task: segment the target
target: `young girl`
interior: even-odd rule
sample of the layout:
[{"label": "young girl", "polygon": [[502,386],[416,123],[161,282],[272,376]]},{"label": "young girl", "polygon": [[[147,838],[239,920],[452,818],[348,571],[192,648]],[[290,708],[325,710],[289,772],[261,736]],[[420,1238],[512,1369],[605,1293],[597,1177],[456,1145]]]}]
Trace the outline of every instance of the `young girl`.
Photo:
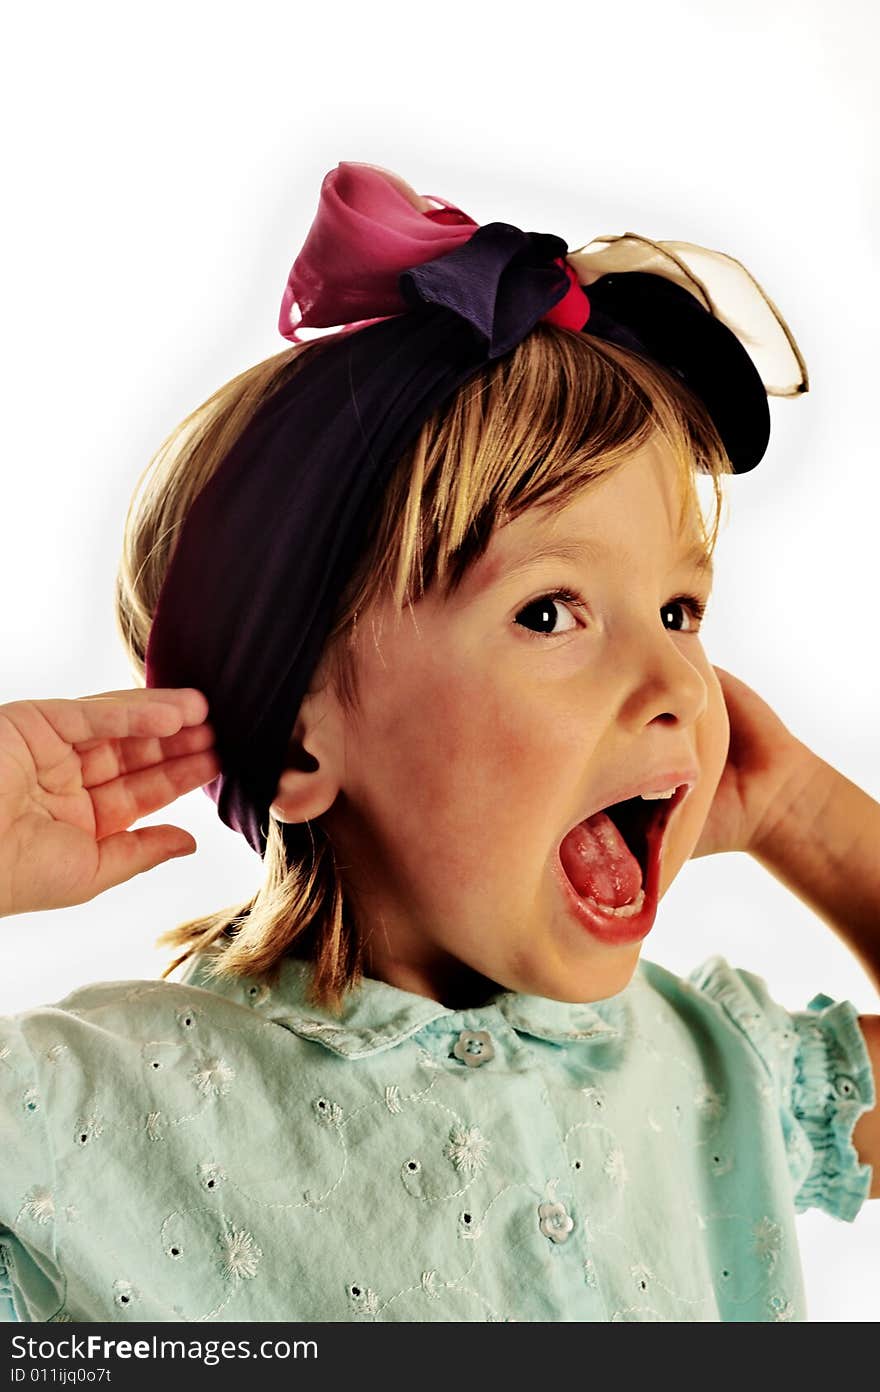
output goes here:
[{"label": "young girl", "polygon": [[[754,469],[769,441],[768,395],[806,390],[806,369],[786,325],[739,262],[691,245],[606,237],[571,255],[560,238],[473,219],[375,166],[345,162],[325,177],[315,223],[290,275],[279,327],[297,346],[240,375],[191,415],[158,453],[149,485],[130,517],[116,601],[139,688],[73,700],[17,701],[0,708],[0,913],[77,905],[195,845],[177,827],[126,828],[199,785],[264,860],[265,882],[247,903],[182,925],[161,940],[183,949],[159,981],[102,982],[0,1022],[0,1282],[6,1319],[32,1321],[805,1320],[794,1214],[814,1205],[848,1222],[880,1190],[879,1019],[821,995],[792,1013],[772,1000],[762,979],[713,955],[685,981],[639,955],[664,893],[690,856],[746,850],[824,918],[880,983],[879,806],[794,737],[748,686],[710,664],[699,639],[719,518],[708,535],[694,480]],[[297,328],[342,326],[336,333],[301,342]]]}]

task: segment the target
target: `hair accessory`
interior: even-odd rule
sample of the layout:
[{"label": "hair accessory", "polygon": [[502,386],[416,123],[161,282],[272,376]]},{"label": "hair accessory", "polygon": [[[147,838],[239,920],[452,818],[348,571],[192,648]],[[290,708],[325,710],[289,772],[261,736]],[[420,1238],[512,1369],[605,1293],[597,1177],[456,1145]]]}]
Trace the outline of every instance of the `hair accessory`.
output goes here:
[{"label": "hair accessory", "polygon": [[498,222],[480,226],[450,202],[422,198],[397,175],[370,164],[343,162],[325,176],[315,219],[287,280],[278,323],[283,338],[302,343],[301,330],[335,329],[298,364],[297,372],[262,406],[193,504],[181,528],[158,600],[146,656],[147,686],[195,686],[206,694],[222,772],[203,790],[216,802],[220,818],[264,854],[269,814],[297,715],[348,578],[356,563],[396,462],[430,414],[488,362],[512,350],[541,320],[593,335],[642,353],[680,378],[706,403],[737,473],[756,467],[770,439],[767,395],[795,395],[808,389],[807,370],[793,337],[776,309],[745,268],[728,256],[686,243],[651,241],[632,233],[599,239],[571,254],[562,238]]}]

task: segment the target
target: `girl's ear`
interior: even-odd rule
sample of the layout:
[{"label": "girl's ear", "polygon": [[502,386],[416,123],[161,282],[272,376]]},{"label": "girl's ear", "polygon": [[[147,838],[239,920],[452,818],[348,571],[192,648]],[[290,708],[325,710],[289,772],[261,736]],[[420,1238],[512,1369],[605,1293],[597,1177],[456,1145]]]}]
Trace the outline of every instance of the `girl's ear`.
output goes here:
[{"label": "girl's ear", "polygon": [[270,811],[278,821],[300,823],[318,817],[332,806],[341,788],[344,741],[343,712],[330,681],[324,680],[320,686],[312,687],[301,704],[288,748],[287,758]]}]

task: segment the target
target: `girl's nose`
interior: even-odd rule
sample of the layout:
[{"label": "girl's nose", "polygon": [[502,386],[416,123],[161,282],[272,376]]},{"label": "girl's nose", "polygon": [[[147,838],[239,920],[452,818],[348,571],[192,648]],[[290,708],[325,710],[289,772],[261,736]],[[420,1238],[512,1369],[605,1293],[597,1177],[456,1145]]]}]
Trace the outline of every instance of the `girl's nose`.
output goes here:
[{"label": "girl's nose", "polygon": [[630,659],[623,662],[625,693],[621,702],[620,717],[625,724],[641,727],[658,718],[672,719],[685,726],[695,725],[706,709],[709,697],[707,681],[686,651],[687,642],[696,642],[688,636],[677,642],[669,629],[647,632],[644,628],[633,634]]}]

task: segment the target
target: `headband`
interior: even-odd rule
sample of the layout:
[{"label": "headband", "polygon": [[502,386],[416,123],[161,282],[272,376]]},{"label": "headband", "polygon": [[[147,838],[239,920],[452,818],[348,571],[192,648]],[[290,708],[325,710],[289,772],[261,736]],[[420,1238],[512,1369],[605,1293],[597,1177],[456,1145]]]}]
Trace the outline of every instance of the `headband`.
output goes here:
[{"label": "headband", "polygon": [[353,572],[395,466],[432,412],[489,362],[512,351],[540,321],[583,332],[646,355],[683,381],[705,403],[737,474],[757,466],[769,441],[768,395],[792,396],[808,390],[807,370],[793,336],[770,300],[739,261],[690,243],[652,241],[632,233],[602,237],[571,254],[562,238],[496,221],[482,226],[445,200],[422,198],[398,176],[375,165],[343,161],[323,179],[316,216],[287,280],[278,327],[288,341],[301,343],[300,330],[334,328],[317,352],[304,354],[294,375],[259,409],[192,505],[180,529],[156,606],[146,654],[147,687],[194,687],[206,694],[221,773],[203,789],[216,803],[219,817],[264,855],[269,817],[298,710],[332,624],[341,592]]}]

